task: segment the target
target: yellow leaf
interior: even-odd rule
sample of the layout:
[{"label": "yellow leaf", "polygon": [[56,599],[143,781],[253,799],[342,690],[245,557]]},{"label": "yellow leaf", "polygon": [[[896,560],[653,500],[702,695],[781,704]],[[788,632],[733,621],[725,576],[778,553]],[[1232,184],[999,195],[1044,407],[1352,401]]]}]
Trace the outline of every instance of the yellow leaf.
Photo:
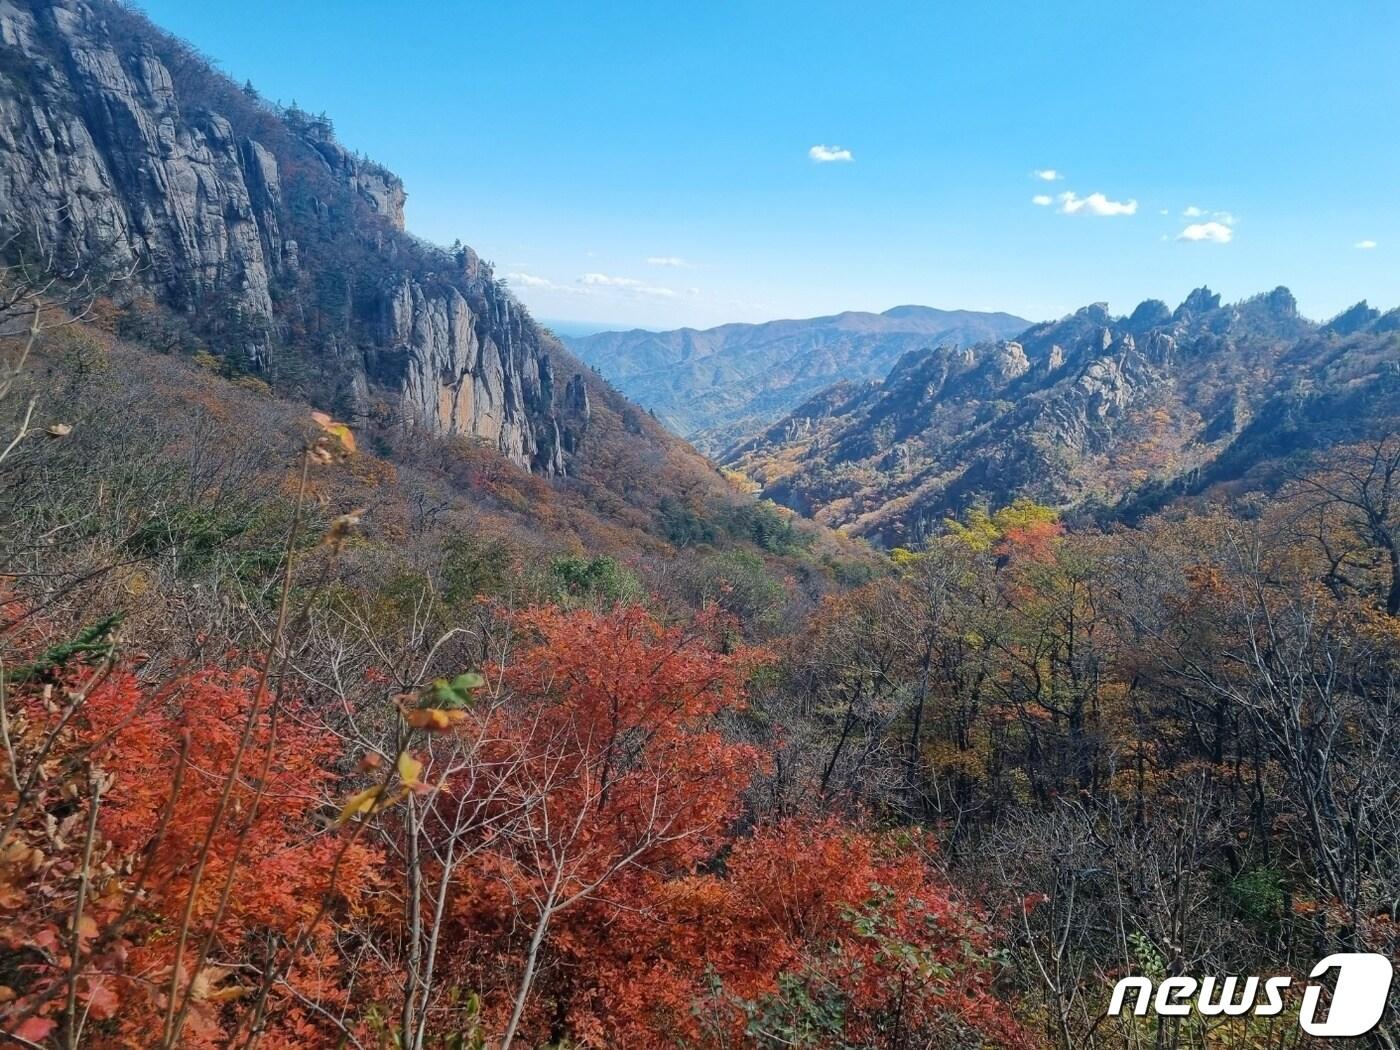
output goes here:
[{"label": "yellow leaf", "polygon": [[356,449],[355,439],[351,430],[347,425],[335,420],[326,413],[314,410],[311,414],[312,420],[327,434],[336,439],[341,445],[346,453],[354,453]]},{"label": "yellow leaf", "polygon": [[217,966],[206,966],[197,973],[191,985],[190,992],[191,998],[197,1001],[210,1001],[219,1002],[238,997],[246,990],[236,986],[217,990],[216,986],[229,977],[234,971],[228,968]]},{"label": "yellow leaf", "polygon": [[443,732],[466,719],[465,711],[434,708],[421,708],[405,711],[405,719],[410,727],[418,729],[426,729],[432,732]]},{"label": "yellow leaf", "polygon": [[327,428],[327,432],[338,439],[347,453],[353,453],[357,450],[353,434],[349,427],[344,424],[335,424],[334,426]]},{"label": "yellow leaf", "polygon": [[383,791],[383,785],[376,785],[355,794],[347,801],[338,814],[336,824],[342,824],[358,814],[372,812]]},{"label": "yellow leaf", "polygon": [[73,428],[71,425],[62,423],[55,423],[46,428],[46,432],[53,437],[64,437],[70,434]]},{"label": "yellow leaf", "polygon": [[208,1002],[222,1003],[240,999],[248,994],[249,989],[240,985],[231,985],[210,993],[207,998]]},{"label": "yellow leaf", "polygon": [[417,785],[423,768],[421,762],[413,757],[409,752],[405,751],[400,754],[397,761],[397,770],[405,786],[410,787]]}]

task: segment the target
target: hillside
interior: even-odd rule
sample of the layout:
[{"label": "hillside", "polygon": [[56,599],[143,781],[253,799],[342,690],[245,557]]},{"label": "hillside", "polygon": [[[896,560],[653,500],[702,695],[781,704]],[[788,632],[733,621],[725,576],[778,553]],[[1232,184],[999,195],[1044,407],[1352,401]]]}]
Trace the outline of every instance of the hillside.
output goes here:
[{"label": "hillside", "polygon": [[[470,247],[437,248],[404,231],[404,186],[394,174],[337,143],[329,117],[271,105],[214,70],[207,60],[124,6],[100,1],[6,2],[0,4],[0,70],[0,239],[10,265],[82,278],[102,317],[98,340],[186,359],[234,384],[262,390],[294,406],[307,403],[348,421],[376,451],[401,464],[455,456],[444,472],[478,491],[480,476],[499,475],[533,541],[636,557],[696,538],[751,547],[752,521],[780,520],[726,482],[715,468],[579,362],[533,319]],[[560,529],[560,508],[569,508],[573,523]],[[525,474],[552,481],[543,488]]]},{"label": "hillside", "polygon": [[1236,480],[1303,449],[1326,446],[1392,414],[1400,381],[1400,311],[1382,315],[1363,302],[1322,326],[1299,316],[1292,294],[1284,288],[1229,306],[1207,289],[1199,289],[1173,311],[1157,300],[1142,303],[1129,317],[1114,317],[1099,303],[1056,322],[1032,326],[1011,340],[906,353],[881,382],[837,385],[815,396],[756,438],[731,450],[724,459],[760,484],[766,496],[829,524],[891,544],[917,541],[971,505],[1002,505],[1022,495],[1057,506],[1133,517],[1171,497]]},{"label": "hillside", "polygon": [[1003,338],[1023,329],[1029,322],[1007,314],[941,310],[920,306],[900,306],[879,314],[854,311],[803,320],[780,320],[759,324],[729,324],[706,330],[608,332],[565,340],[577,355],[615,383],[626,395],[653,411],[666,425],[714,456],[738,440],[763,428],[830,383],[880,378],[907,351],[943,345],[961,346],[990,339]]},{"label": "hillside", "polygon": [[[113,292],[129,313],[125,332],[144,342],[215,352],[229,374],[255,374],[283,394],[302,396],[347,417],[433,436],[466,436],[497,450],[518,465],[549,476],[568,473],[587,421],[579,415],[585,389],[597,389],[573,360],[535,323],[469,247],[437,248],[404,232],[405,189],[396,175],[337,143],[329,117],[269,104],[249,85],[240,88],[184,43],[158,30],[132,9],[100,0],[8,1],[0,6],[0,145],[0,181],[5,201],[0,226],[11,255],[130,277]],[[150,304],[175,316],[148,316]]]},{"label": "hillside", "polygon": [[[715,381],[675,395],[677,409],[732,412],[704,438],[764,418],[720,468],[551,337],[469,247],[428,245],[405,231],[402,182],[337,142],[329,118],[269,103],[118,0],[0,0],[0,1042],[34,1050],[1119,1050],[1303,1050],[1318,1006],[1375,1050],[1400,1047],[1400,988],[1372,982],[1369,1018],[1341,1008],[1353,978],[1313,979],[1341,956],[1368,978],[1400,951],[1400,318],[1361,303],[1320,325],[1283,288],[1228,306],[1207,289],[1115,317],[1100,303],[1044,325],[912,308],[690,334],[653,348],[658,377]],[[562,267],[572,231],[524,185],[537,176],[586,225],[637,243],[681,172],[745,220],[779,195],[832,208],[823,237],[844,243],[838,293],[887,274],[923,227],[898,215],[895,240],[843,239],[862,187],[896,205],[877,139],[784,152],[788,174],[727,181],[697,167],[684,99],[727,118],[686,72],[741,89],[767,123],[772,83],[796,85],[820,47],[771,47],[811,21],[875,43],[904,21],[840,3],[751,36],[751,69],[719,62],[739,39],[732,10],[696,5],[663,49],[647,13],[473,5],[447,20],[431,4],[336,21],[297,5],[213,8],[181,6],[181,25],[279,79],[321,60],[328,93],[432,130],[406,143],[442,167],[460,209],[539,236]],[[858,74],[897,87],[892,113],[954,59],[959,113],[1036,53],[1003,16],[960,42],[940,16],[900,63],[885,49],[829,64],[843,98]],[[1055,284],[1026,234],[1015,266],[976,274],[1000,243],[960,201],[1020,146],[1011,125],[947,165],[946,135],[924,136],[950,192],[930,193],[929,166],[910,167],[915,194],[962,221],[960,265],[998,295],[1018,278]],[[1067,181],[1051,223],[1129,219],[1139,201],[1076,196]],[[1077,120],[1108,81],[1096,62],[1075,98],[1036,76],[1034,93]],[[742,120],[711,127],[735,171],[764,175]],[[650,125],[589,96],[607,76],[627,101],[646,83]],[[1137,281],[1053,239],[1067,270]],[[647,147],[646,165],[604,147],[603,123]],[[1180,33],[1130,64],[1182,67]],[[1177,1014],[1142,1013],[1117,990],[1144,986]],[[1352,31],[1335,68],[1309,68],[1308,87],[1357,63]],[[1312,218],[1303,245],[1324,269],[1332,258]],[[1159,152],[1126,150],[1104,148],[1170,175]],[[640,210],[612,209],[584,168]],[[1214,212],[1213,245],[1230,244],[1234,218]],[[1312,136],[1306,112],[1260,103]],[[641,76],[639,44],[665,76]]]}]

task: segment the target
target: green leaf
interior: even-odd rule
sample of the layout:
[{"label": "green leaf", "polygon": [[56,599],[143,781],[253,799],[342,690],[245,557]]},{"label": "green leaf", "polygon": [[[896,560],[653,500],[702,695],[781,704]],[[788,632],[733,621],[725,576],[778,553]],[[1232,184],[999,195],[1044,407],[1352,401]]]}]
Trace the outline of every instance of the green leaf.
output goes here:
[{"label": "green leaf", "polygon": [[461,674],[452,680],[451,687],[460,692],[466,692],[482,688],[487,684],[483,675],[474,671]]}]

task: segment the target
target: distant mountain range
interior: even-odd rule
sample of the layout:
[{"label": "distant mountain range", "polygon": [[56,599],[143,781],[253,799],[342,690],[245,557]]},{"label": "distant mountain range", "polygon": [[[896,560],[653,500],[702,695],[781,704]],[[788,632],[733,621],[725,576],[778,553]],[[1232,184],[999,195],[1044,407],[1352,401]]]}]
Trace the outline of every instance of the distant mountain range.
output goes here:
[{"label": "distant mountain range", "polygon": [[753,324],[729,324],[705,330],[686,328],[662,332],[636,330],[564,338],[565,343],[630,398],[653,411],[663,423],[713,456],[721,453],[733,443],[760,430],[834,382],[879,379],[908,351],[944,346],[959,346],[1006,337],[1025,329],[1030,322],[1010,314],[938,309],[909,305],[878,313],[851,311],[824,317]]},{"label": "distant mountain range", "polygon": [[903,355],[883,381],[841,382],[816,395],[757,437],[730,450],[723,459],[758,482],[766,496],[826,523],[891,544],[916,541],[971,504],[1004,505],[1020,495],[1109,518],[1129,519],[1216,484],[1264,480],[1293,454],[1393,424],[1400,406],[1400,309],[1383,314],[1362,302],[1322,325],[1299,316],[1293,295],[1284,287],[1230,306],[1202,287],[1175,309],[1151,299],[1124,318],[1095,303],[1062,320],[1031,326],[1012,340],[992,340],[967,348],[920,349]]}]

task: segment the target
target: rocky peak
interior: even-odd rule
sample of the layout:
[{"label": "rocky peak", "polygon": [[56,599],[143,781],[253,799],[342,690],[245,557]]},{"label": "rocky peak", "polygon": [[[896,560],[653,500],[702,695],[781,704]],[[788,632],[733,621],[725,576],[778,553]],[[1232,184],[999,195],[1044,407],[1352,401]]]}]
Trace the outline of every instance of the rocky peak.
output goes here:
[{"label": "rocky peak", "polygon": [[1371,307],[1364,299],[1331,319],[1323,328],[1324,332],[1343,336],[1352,334],[1368,327],[1381,316],[1380,311]]},{"label": "rocky peak", "polygon": [[1142,333],[1149,329],[1166,325],[1170,323],[1172,316],[1171,310],[1166,303],[1159,299],[1147,299],[1137,306],[1128,320],[1127,325],[1132,332]]},{"label": "rocky peak", "polygon": [[1287,319],[1297,318],[1299,314],[1296,298],[1290,290],[1283,286],[1278,286],[1262,298],[1261,302],[1272,316]]},{"label": "rocky peak", "polygon": [[1000,345],[993,359],[994,367],[1003,380],[1009,380],[1018,378],[1030,371],[1031,365],[1020,342],[1009,341]]},{"label": "rocky peak", "polygon": [[[887,543],[902,542],[922,525],[968,506],[998,504],[1022,495],[1066,506],[1085,505],[1163,486],[1192,484],[1221,457],[1249,460],[1261,451],[1250,435],[1279,415],[1279,404],[1294,405],[1320,370],[1348,379],[1333,384],[1358,406],[1393,404],[1393,338],[1383,328],[1400,331],[1400,310],[1378,317],[1365,303],[1338,316],[1337,329],[1355,330],[1355,353],[1337,354],[1298,313],[1291,293],[1279,289],[1222,309],[1219,296],[1205,288],[1196,290],[1173,314],[1158,300],[1147,300],[1126,320],[1108,318],[1096,305],[1024,331],[1014,342],[985,342],[966,350],[967,368],[951,353],[910,355],[889,375],[876,397],[846,400],[821,419],[808,418],[802,428],[771,428],[761,439],[731,451],[726,460],[767,483],[764,495]],[[1326,401],[1316,410],[1319,427],[1349,425],[1354,421]]]},{"label": "rocky peak", "polygon": [[1241,312],[1249,313],[1272,320],[1293,320],[1299,317],[1296,299],[1288,288],[1280,286],[1269,292],[1263,293],[1239,304]]},{"label": "rocky peak", "polygon": [[1312,322],[1303,319],[1299,314],[1295,297],[1287,288],[1281,286],[1269,292],[1258,295],[1245,300],[1234,307],[1228,326],[1231,332],[1257,337],[1271,337],[1286,338],[1300,335],[1313,329]]},{"label": "rocky peak", "polygon": [[1108,325],[1113,321],[1106,302],[1095,302],[1079,309],[1074,316],[1100,325]]},{"label": "rocky peak", "polygon": [[402,231],[405,227],[404,209],[407,195],[399,177],[383,168],[352,153],[334,141],[319,134],[308,138],[332,175],[345,186],[357,194],[377,213],[384,216],[396,230]]},{"label": "rocky peak", "polygon": [[1219,294],[1211,292],[1208,287],[1203,286],[1192,291],[1171,316],[1174,321],[1196,320],[1219,309],[1221,298]]}]

